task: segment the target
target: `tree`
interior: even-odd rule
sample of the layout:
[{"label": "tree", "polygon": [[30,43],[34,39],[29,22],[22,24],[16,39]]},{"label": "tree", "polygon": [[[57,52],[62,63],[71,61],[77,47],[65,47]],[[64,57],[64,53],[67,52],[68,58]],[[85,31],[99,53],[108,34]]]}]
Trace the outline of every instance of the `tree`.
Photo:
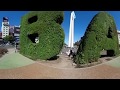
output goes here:
[{"label": "tree", "polygon": [[[97,61],[100,56],[100,51],[104,50],[102,49],[106,50],[108,55],[113,56],[119,54],[119,46],[118,41],[116,25],[113,17],[106,12],[99,12],[99,13],[95,15],[88,26],[84,35],[79,46],[76,57],[74,58],[75,62],[78,62],[79,64],[83,64],[91,62]],[[84,58],[83,60],[83,56],[84,54]]]},{"label": "tree", "polygon": [[79,46],[80,45],[80,41],[78,41],[74,43],[74,45]]},{"label": "tree", "polygon": [[4,40],[8,42],[9,40],[9,36],[7,36],[3,38]]},{"label": "tree", "polygon": [[14,41],[14,37],[12,35],[8,35],[2,39],[4,39],[4,40],[8,42],[9,40],[10,42]]},{"label": "tree", "polygon": [[83,37],[80,37],[82,38],[78,41],[74,43],[74,45],[79,46]]}]

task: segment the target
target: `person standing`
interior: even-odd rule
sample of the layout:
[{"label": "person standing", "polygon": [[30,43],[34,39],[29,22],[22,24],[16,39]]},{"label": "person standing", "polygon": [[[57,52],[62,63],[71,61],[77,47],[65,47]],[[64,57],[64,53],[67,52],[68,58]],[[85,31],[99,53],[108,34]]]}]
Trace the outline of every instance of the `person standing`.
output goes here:
[{"label": "person standing", "polygon": [[17,43],[15,41],[15,54],[17,51]]}]

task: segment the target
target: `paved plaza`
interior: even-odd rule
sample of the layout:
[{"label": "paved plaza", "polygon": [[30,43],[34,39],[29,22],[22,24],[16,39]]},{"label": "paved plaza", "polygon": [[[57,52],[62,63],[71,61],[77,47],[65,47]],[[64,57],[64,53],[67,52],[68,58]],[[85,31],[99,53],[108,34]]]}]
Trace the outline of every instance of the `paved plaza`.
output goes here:
[{"label": "paved plaza", "polygon": [[[50,63],[43,61],[32,61],[29,59],[25,57],[18,53],[16,53],[15,54],[14,49],[8,49],[9,51],[9,53],[4,56],[0,59],[0,62],[4,60],[14,60],[18,59],[22,61],[26,59],[29,60],[24,62],[26,62],[25,64],[18,62],[20,63],[17,68],[15,64],[15,63],[10,62],[14,65],[13,66],[12,68],[8,67],[8,69],[3,67],[3,68],[0,69],[0,79],[120,79],[120,57],[118,57],[110,61],[108,61],[104,63],[97,65],[89,67],[83,68],[74,68],[74,66],[72,66],[71,61],[66,58],[68,57],[62,56],[61,56],[60,60],[56,61],[51,61],[51,63]],[[16,54],[17,56],[17,58],[13,56]],[[66,63],[67,61],[67,65]]]}]

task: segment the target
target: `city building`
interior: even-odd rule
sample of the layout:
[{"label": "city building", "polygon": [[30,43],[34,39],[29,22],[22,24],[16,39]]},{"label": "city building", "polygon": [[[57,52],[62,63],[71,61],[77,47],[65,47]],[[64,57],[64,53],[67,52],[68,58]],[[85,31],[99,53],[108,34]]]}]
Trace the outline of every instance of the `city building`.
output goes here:
[{"label": "city building", "polygon": [[9,35],[9,21],[7,17],[3,17],[2,25],[1,29],[2,33],[2,38],[7,37],[5,36]]},{"label": "city building", "polygon": [[15,36],[14,35],[14,26],[10,26],[9,31],[9,35]]},{"label": "city building", "polygon": [[20,26],[14,26],[14,33],[15,41],[19,43],[20,31]]}]

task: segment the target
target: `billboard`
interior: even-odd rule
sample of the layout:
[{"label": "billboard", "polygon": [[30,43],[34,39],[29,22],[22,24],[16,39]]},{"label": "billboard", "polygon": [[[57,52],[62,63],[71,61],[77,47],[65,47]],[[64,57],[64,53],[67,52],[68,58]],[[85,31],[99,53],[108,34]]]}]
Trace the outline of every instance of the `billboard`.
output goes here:
[{"label": "billboard", "polygon": [[14,33],[14,36],[20,36],[20,34],[16,33]]},{"label": "billboard", "polygon": [[3,17],[3,22],[8,22],[8,17]]}]

